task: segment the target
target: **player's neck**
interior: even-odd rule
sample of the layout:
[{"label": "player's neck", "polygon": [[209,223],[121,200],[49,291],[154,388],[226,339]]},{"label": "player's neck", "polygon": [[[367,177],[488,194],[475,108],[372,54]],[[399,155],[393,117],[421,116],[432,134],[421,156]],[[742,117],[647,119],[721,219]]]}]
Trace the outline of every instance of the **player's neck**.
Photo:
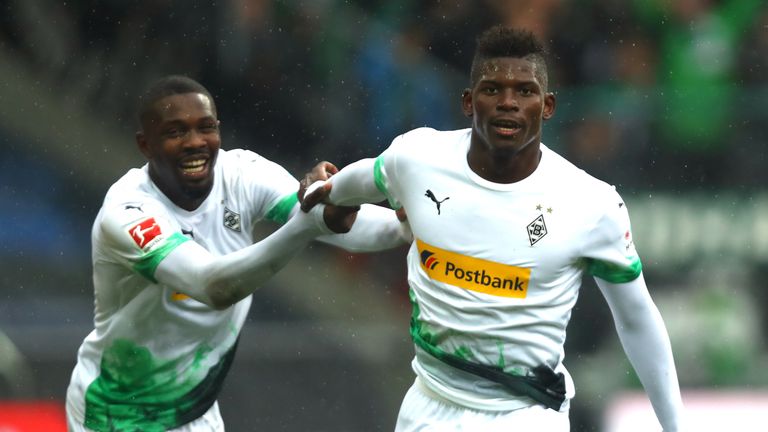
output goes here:
[{"label": "player's neck", "polygon": [[494,183],[506,184],[518,182],[530,176],[537,169],[541,156],[541,151],[539,145],[530,145],[519,152],[511,152],[504,149],[500,150],[492,150],[486,148],[480,151],[471,148],[467,155],[467,159],[470,169],[482,178]]}]

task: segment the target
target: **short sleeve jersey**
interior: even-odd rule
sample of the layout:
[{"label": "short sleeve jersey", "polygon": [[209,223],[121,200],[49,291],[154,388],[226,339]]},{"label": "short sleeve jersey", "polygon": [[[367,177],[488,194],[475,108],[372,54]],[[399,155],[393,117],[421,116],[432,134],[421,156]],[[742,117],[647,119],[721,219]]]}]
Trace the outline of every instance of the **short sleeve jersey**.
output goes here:
[{"label": "short sleeve jersey", "polygon": [[422,127],[400,136],[376,160],[374,171],[376,185],[396,208],[404,206],[415,238],[408,254],[408,278],[413,309],[411,333],[416,343],[415,372],[430,389],[453,402],[476,409],[509,410],[534,404],[528,397],[515,395],[498,384],[454,368],[438,359],[445,352],[479,364],[492,365],[511,375],[525,375],[542,364],[565,375],[566,399],[573,397],[573,383],[563,365],[566,328],[585,273],[616,283],[634,280],[641,273],[641,264],[633,244],[627,207],[612,186],[593,178],[542,144],[540,166],[528,177],[513,184],[498,184],[485,180],[470,169],[467,160],[471,130],[442,131]]},{"label": "short sleeve jersey", "polygon": [[95,295],[95,328],[81,344],[67,395],[68,409],[80,423],[95,431],[160,431],[180,426],[203,415],[215,401],[234,354],[237,340],[251,302],[250,296],[224,310],[216,310],[158,283],[154,277],[155,269],[170,252],[185,241],[196,241],[214,255],[225,255],[254,243],[254,224],[263,219],[285,222],[296,203],[297,181],[283,168],[250,151],[240,150],[220,151],[214,170],[214,187],[199,208],[189,211],[176,207],[150,180],[146,166],[131,170],[111,187],[95,220],[92,231],[92,258]]}]

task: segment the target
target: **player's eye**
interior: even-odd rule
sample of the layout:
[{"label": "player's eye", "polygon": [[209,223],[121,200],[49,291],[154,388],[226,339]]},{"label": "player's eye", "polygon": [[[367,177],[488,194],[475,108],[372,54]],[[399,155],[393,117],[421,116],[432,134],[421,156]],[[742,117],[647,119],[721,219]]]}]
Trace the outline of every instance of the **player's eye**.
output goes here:
[{"label": "player's eye", "polygon": [[214,123],[210,123],[212,124],[205,124],[200,127],[201,132],[206,133],[214,133],[219,130],[218,129],[218,125]]},{"label": "player's eye", "polygon": [[179,138],[183,137],[186,133],[186,130],[179,128],[172,128],[165,130],[162,134],[163,136],[170,139]]}]

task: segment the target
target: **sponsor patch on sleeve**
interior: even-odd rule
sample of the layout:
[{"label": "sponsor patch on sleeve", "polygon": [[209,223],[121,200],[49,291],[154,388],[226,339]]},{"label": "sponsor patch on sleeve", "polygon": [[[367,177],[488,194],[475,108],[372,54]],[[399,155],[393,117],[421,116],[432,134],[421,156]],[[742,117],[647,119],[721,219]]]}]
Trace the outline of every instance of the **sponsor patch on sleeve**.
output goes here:
[{"label": "sponsor patch on sleeve", "polygon": [[131,237],[140,249],[145,250],[161,239],[162,239],[162,230],[153,217],[149,217],[132,226],[128,231]]}]

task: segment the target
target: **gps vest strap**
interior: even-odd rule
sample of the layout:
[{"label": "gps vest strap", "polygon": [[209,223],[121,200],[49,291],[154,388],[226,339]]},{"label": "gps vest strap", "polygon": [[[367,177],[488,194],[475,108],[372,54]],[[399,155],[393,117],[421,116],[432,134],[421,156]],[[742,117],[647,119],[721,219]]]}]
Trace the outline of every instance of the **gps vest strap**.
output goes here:
[{"label": "gps vest strap", "polygon": [[559,411],[565,399],[565,379],[563,373],[555,373],[550,367],[543,365],[533,368],[533,376],[526,376],[512,375],[505,372],[499,367],[475,363],[453,354],[440,350],[423,339],[417,331],[411,331],[411,335],[415,344],[439,360],[453,367],[500,384],[515,394],[526,396],[555,411]]}]

